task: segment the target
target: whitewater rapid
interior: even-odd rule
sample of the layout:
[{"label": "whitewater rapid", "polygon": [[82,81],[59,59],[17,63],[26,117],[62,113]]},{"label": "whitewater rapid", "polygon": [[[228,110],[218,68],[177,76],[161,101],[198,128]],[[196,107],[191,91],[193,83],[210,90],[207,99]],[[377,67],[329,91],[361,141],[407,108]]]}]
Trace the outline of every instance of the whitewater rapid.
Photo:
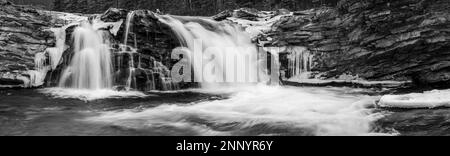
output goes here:
[{"label": "whitewater rapid", "polygon": [[259,85],[253,86],[226,88],[212,91],[200,89],[194,91],[203,93],[226,94],[231,95],[227,99],[203,101],[191,103],[163,104],[157,107],[140,110],[126,110],[102,112],[97,116],[87,118],[83,120],[87,122],[110,124],[117,126],[140,130],[149,129],[156,129],[164,127],[168,127],[196,132],[196,135],[246,135],[248,131],[259,131],[257,135],[316,135],[320,136],[337,135],[378,135],[371,130],[373,130],[372,123],[377,120],[383,117],[383,113],[376,113],[371,109],[375,97],[348,94],[348,88],[344,89],[340,88],[301,88]]}]

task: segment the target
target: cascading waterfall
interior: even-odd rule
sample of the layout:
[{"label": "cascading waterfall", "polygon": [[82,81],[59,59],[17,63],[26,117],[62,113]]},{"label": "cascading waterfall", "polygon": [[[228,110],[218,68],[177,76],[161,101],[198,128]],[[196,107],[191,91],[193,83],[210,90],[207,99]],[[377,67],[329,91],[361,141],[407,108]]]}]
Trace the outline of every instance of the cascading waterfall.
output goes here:
[{"label": "cascading waterfall", "polygon": [[56,47],[48,48],[47,51],[50,57],[50,62],[52,70],[56,69],[56,68],[60,62],[62,55],[66,48],[65,41],[66,43],[66,29],[71,26],[73,26],[73,24],[69,25],[68,25],[61,28],[52,28],[51,31],[53,31],[55,35],[56,39]]},{"label": "cascading waterfall", "polygon": [[[128,41],[129,33],[130,33],[131,25],[133,21],[135,15],[135,11],[130,11],[127,15],[125,29],[124,41],[124,45],[127,45]],[[135,40],[135,48],[136,46],[136,38]]]},{"label": "cascading waterfall", "polygon": [[[240,82],[258,82],[257,55],[257,50],[256,45],[251,42],[250,36],[239,27],[235,25],[213,21],[214,20],[198,17],[182,17],[178,16],[162,15],[159,19],[161,22],[171,27],[171,28],[176,35],[182,46],[187,47],[190,51],[187,57],[193,60],[194,78],[196,82],[202,82],[203,86],[219,82],[231,83]],[[214,73],[203,72],[204,62],[208,61],[214,65]],[[230,61],[230,59],[235,59],[235,61]]]},{"label": "cascading waterfall", "polygon": [[72,59],[71,64],[63,71],[60,82],[60,87],[64,87],[80,89],[88,89],[92,90],[110,88],[112,87],[112,69],[111,56],[108,42],[104,39],[104,35],[102,31],[97,31],[89,22],[85,22],[78,26],[73,33],[74,45],[74,55]]},{"label": "cascading waterfall", "polygon": [[[135,77],[135,73],[136,69],[134,59],[134,55],[137,54],[137,44],[136,35],[134,35],[134,47],[130,47],[127,45],[130,32],[132,29],[132,23],[135,15],[135,11],[130,11],[127,15],[125,26],[125,30],[124,39],[123,45],[121,47],[120,52],[119,52],[121,56],[118,57],[118,70],[121,71],[122,69],[121,65],[123,60],[122,59],[123,55],[127,55],[129,56],[128,67],[128,75],[127,79],[125,83],[125,89],[127,90],[131,90],[131,88],[135,88],[136,81]],[[140,66],[139,64],[138,67]]]},{"label": "cascading waterfall", "polygon": [[[117,53],[118,55],[117,59],[118,63],[118,69],[117,74],[123,76],[124,81],[119,80],[119,84],[124,87],[125,90],[138,89],[137,83],[136,74],[139,73],[145,72],[147,76],[146,89],[144,90],[154,90],[158,89],[165,90],[174,90],[179,89],[178,85],[172,82],[171,78],[169,76],[170,70],[161,63],[151,58],[151,64],[153,65],[150,70],[144,69],[142,68],[141,63],[142,56],[137,52],[138,48],[137,39],[137,35],[133,33],[134,29],[133,23],[134,17],[136,14],[135,10],[128,13],[126,20],[124,36],[123,35],[124,40]],[[131,47],[129,44],[130,35],[134,39],[134,43]],[[123,62],[126,55],[128,64],[123,67]],[[157,88],[157,84],[160,86]]]}]

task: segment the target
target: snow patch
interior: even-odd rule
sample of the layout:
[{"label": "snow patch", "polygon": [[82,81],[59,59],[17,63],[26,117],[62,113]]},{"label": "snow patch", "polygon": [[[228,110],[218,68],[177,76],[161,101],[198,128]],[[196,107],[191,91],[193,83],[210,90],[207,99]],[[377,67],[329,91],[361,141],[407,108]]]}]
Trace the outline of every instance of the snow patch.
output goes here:
[{"label": "snow patch", "polygon": [[252,21],[234,17],[232,17],[226,18],[229,20],[240,25],[245,28],[245,31],[250,34],[252,38],[256,37],[261,34],[267,33],[267,32],[271,31],[273,25],[282,18],[286,16],[293,16],[291,15],[279,15],[274,17],[268,16],[262,17],[257,20],[259,21]]},{"label": "snow patch", "polygon": [[115,36],[117,36],[117,34],[120,28],[123,23],[123,20],[122,20],[115,22],[106,22],[102,21],[98,18],[96,19],[94,19],[93,26],[93,27],[95,30],[104,29],[109,29],[110,32]]},{"label": "snow patch", "polygon": [[449,107],[450,107],[450,90],[433,90],[435,91],[431,91],[422,93],[416,93],[401,95],[386,95],[381,98],[378,104],[380,107],[389,108],[408,108],[413,109],[426,108]]}]

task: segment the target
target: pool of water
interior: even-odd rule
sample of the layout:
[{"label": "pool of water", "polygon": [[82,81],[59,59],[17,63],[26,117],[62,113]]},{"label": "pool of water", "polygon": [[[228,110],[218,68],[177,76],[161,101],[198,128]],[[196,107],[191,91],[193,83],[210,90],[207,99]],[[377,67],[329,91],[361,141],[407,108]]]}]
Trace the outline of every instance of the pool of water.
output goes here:
[{"label": "pool of water", "polygon": [[[379,109],[375,107],[375,101],[379,99],[379,92],[375,90],[346,88],[313,88],[253,86],[219,89],[199,89],[170,92],[128,93],[117,96],[93,96],[97,98],[80,98],[79,92],[59,90],[50,93],[48,89],[18,90],[11,89],[5,90],[0,90],[0,135],[53,135],[88,136],[92,135],[147,136],[240,136],[244,135],[259,136],[361,135],[445,135],[449,134],[450,109]],[[96,94],[94,92],[84,96]]]}]

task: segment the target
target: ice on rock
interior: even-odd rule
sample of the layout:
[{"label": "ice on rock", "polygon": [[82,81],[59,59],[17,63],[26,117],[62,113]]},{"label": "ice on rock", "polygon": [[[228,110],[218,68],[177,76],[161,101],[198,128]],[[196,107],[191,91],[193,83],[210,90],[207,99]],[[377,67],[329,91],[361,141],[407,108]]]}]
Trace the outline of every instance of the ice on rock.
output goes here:
[{"label": "ice on rock", "polygon": [[48,68],[50,68],[47,64],[47,59],[45,51],[40,53],[36,53],[35,56],[35,66],[34,70],[29,70],[21,74],[24,75],[28,75],[26,76],[22,76],[16,78],[19,79],[23,81],[23,87],[37,87],[43,85],[44,83],[47,72],[51,69]]},{"label": "ice on rock", "polygon": [[450,90],[433,90],[435,91],[431,91],[422,93],[416,93],[401,95],[386,95],[381,98],[378,104],[380,107],[391,108],[408,108],[412,109],[425,108],[450,107]]},{"label": "ice on rock", "polygon": [[253,38],[257,36],[266,32],[269,32],[272,28],[273,25],[283,17],[288,16],[292,16],[289,14],[287,15],[278,15],[274,17],[269,16],[261,17],[257,20],[259,21],[252,21],[244,19],[233,17],[229,17],[228,20],[229,20],[240,25],[245,28],[245,31],[250,34],[251,37]]},{"label": "ice on rock", "polygon": [[93,23],[93,26],[95,30],[98,30],[103,28],[104,29],[108,29],[109,27],[109,31],[110,31],[112,35],[117,36],[117,34],[120,28],[123,23],[123,20],[122,20],[115,22],[104,22],[99,19],[95,19]]}]

